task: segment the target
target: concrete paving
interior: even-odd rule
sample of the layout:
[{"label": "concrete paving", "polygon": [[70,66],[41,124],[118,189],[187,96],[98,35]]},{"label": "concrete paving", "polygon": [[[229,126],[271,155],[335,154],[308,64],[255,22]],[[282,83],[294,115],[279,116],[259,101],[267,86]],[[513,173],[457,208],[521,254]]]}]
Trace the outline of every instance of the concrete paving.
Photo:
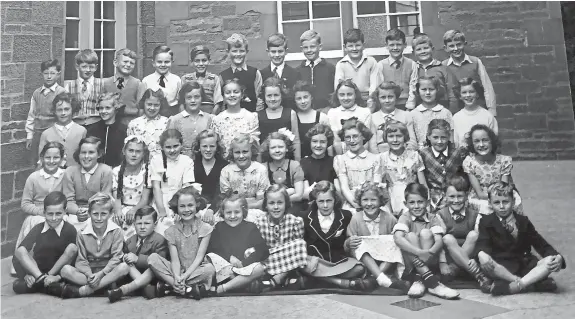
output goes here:
[{"label": "concrete paving", "polygon": [[542,235],[566,258],[568,268],[554,276],[560,287],[559,293],[537,293],[500,297],[492,297],[477,290],[460,290],[462,300],[448,301],[429,296],[422,298],[437,305],[414,312],[391,304],[405,300],[405,296],[350,296],[328,295],[237,297],[206,299],[195,301],[170,297],[147,301],[140,297],[128,298],[115,304],[109,304],[107,298],[95,298],[64,300],[42,295],[15,295],[11,289],[11,279],[8,274],[9,260],[2,260],[1,318],[141,318],[278,318],[393,318],[397,319],[428,318],[488,318],[492,319],[515,318],[519,319],[540,318],[551,319],[558,318],[565,319],[575,317],[575,269],[572,263],[575,252],[575,247],[572,243],[575,238],[575,217],[573,210],[575,203],[575,161],[554,161],[550,162],[515,162],[513,175],[523,199],[526,212]]}]

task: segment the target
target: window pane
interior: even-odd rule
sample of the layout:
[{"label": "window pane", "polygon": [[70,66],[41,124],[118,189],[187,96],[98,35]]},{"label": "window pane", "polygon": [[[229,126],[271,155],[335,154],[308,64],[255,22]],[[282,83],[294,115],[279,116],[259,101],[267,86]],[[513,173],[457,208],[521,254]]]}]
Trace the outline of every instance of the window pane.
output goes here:
[{"label": "window pane", "polygon": [[68,48],[78,48],[79,34],[78,35],[79,20],[66,20],[66,32],[65,47]]},{"label": "window pane", "polygon": [[99,67],[103,69],[103,76],[104,78],[113,76],[114,74],[114,67],[113,63],[115,51],[113,50],[107,50],[109,51],[104,51],[103,56],[103,60]]},{"label": "window pane", "polygon": [[385,5],[385,1],[358,1],[357,4],[357,11],[358,15],[369,14],[385,13],[386,12]]},{"label": "window pane", "polygon": [[341,35],[341,30],[340,19],[334,19],[332,20],[322,20],[313,22],[313,29],[319,33],[320,33],[322,41],[322,50],[342,50]]},{"label": "window pane", "polygon": [[66,1],[66,17],[79,17],[79,1]]},{"label": "window pane", "polygon": [[309,15],[308,2],[306,1],[286,1],[282,3],[282,21],[297,20],[309,19]]},{"label": "window pane", "polygon": [[390,1],[389,4],[389,9],[390,13],[411,12],[418,11],[419,9],[419,5],[417,1]]},{"label": "window pane", "polygon": [[103,27],[103,48],[109,48],[114,49],[115,47],[115,22],[103,22],[104,26]]},{"label": "window pane", "polygon": [[94,1],[94,18],[97,19],[101,19],[101,12],[102,2],[100,1]]},{"label": "window pane", "polygon": [[312,10],[313,18],[323,18],[336,17],[340,17],[340,10],[339,1],[312,1]]},{"label": "window pane", "polygon": [[364,34],[365,38],[365,48],[372,48],[381,47],[385,46],[383,34],[387,31],[387,16],[372,16],[370,17],[358,17],[358,28],[362,30]]},{"label": "window pane", "polygon": [[101,36],[101,28],[102,22],[100,21],[94,21],[94,47],[95,49],[99,49],[103,47],[102,46],[101,41],[102,41]]},{"label": "window pane", "polygon": [[103,4],[103,18],[106,19],[114,19],[115,16],[114,11],[115,2],[113,1],[104,1]]},{"label": "window pane", "polygon": [[72,80],[77,78],[77,72],[75,68],[75,55],[79,52],[77,51],[65,51],[64,74],[64,79],[67,80]]},{"label": "window pane", "polygon": [[294,23],[283,23],[283,34],[287,37],[289,45],[288,48],[288,53],[296,53],[301,51],[299,44],[300,43],[299,39],[302,33],[310,29],[310,25],[309,22],[298,22]]},{"label": "window pane", "polygon": [[100,50],[95,50],[96,53],[98,57],[98,67],[96,71],[95,73],[94,71],[94,77],[96,77],[100,78],[102,73],[101,72],[103,66],[102,61],[102,51]]},{"label": "window pane", "polygon": [[413,35],[416,28],[419,29],[419,14],[415,14],[411,15],[406,15],[390,16],[390,28],[397,28],[404,32],[408,36]]}]

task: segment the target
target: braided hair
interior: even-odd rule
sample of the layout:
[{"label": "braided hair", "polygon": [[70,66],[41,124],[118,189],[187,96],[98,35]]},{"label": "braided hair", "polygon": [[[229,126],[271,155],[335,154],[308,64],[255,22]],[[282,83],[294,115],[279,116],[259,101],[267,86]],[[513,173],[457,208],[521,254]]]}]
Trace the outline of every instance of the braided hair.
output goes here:
[{"label": "braided hair", "polygon": [[[144,151],[144,155],[142,159],[142,164],[143,162],[145,166],[144,185],[145,188],[148,188],[149,161],[150,154],[146,144],[142,141],[139,141],[137,137],[134,137],[126,141],[121,152],[124,153],[129,143],[135,143],[142,144]],[[123,183],[123,179],[125,171],[126,165],[125,155],[121,163],[118,175],[118,179],[117,194],[122,204],[124,204]]]},{"label": "braided hair", "polygon": [[159,143],[162,148],[161,152],[162,156],[163,165],[164,171],[162,178],[163,182],[167,182],[167,157],[163,149],[165,143],[168,139],[172,138],[176,139],[181,143],[179,144],[183,144],[183,137],[181,133],[177,130],[175,129],[167,129],[161,134],[159,139]]}]

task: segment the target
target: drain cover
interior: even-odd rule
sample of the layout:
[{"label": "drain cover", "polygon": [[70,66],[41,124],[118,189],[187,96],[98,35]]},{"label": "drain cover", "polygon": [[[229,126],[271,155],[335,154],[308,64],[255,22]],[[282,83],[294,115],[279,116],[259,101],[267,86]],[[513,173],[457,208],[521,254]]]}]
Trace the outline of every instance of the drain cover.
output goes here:
[{"label": "drain cover", "polygon": [[407,309],[414,311],[419,311],[423,309],[440,305],[439,303],[436,303],[428,301],[421,299],[407,299],[405,300],[396,302],[391,304],[392,305]]}]

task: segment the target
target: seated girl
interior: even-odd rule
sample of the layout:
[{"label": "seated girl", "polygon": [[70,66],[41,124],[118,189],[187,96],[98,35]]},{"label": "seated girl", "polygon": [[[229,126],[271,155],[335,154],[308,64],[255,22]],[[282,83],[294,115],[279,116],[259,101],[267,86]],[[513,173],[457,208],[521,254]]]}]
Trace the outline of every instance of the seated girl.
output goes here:
[{"label": "seated girl", "polygon": [[[472,190],[469,194],[469,202],[478,206],[481,214],[490,214],[494,211],[490,206],[488,200],[488,194],[487,190],[489,186],[497,182],[512,183],[511,174],[513,166],[511,157],[497,153],[500,145],[498,138],[494,131],[482,124],[476,124],[471,129],[467,141],[469,148],[469,154],[463,162],[463,169],[469,176]],[[523,216],[523,208],[521,198],[516,190],[514,190],[514,210]]]},{"label": "seated girl", "polygon": [[[356,200],[360,205],[360,209],[351,219],[347,232],[349,237],[346,247],[351,254],[362,262],[372,275],[379,286],[397,289],[407,292],[409,284],[399,279],[404,268],[402,255],[400,250],[393,241],[392,231],[398,220],[386,209],[382,209],[389,201],[385,189],[375,183],[367,181],[356,192]],[[388,277],[389,273],[395,270],[398,275],[397,277]]]},{"label": "seated girl", "polygon": [[228,291],[238,290],[247,286],[265,274],[265,267],[262,263],[269,255],[267,244],[254,224],[244,220],[248,213],[247,200],[236,193],[222,200],[220,211],[224,221],[215,225],[210,242],[207,255],[215,269],[217,286],[214,290],[215,295],[220,295]]},{"label": "seated girl", "polygon": [[168,242],[170,261],[156,253],[151,254],[148,258],[148,265],[160,282],[157,293],[158,298],[165,295],[167,291],[172,291],[177,294],[195,299],[201,299],[210,289],[215,271],[213,266],[205,257],[210,240],[213,227],[205,223],[200,219],[199,212],[206,208],[206,202],[194,187],[188,186],[177,191],[169,202],[170,209],[178,214],[179,219],[165,231],[165,237]]},{"label": "seated girl", "polygon": [[116,199],[115,213],[113,217],[114,222],[123,228],[125,240],[136,234],[133,226],[135,213],[140,209],[150,204],[151,190],[151,183],[149,175],[149,153],[145,141],[139,136],[129,136],[124,141],[124,145],[122,150],[123,158],[121,165],[113,168],[113,194]]}]

